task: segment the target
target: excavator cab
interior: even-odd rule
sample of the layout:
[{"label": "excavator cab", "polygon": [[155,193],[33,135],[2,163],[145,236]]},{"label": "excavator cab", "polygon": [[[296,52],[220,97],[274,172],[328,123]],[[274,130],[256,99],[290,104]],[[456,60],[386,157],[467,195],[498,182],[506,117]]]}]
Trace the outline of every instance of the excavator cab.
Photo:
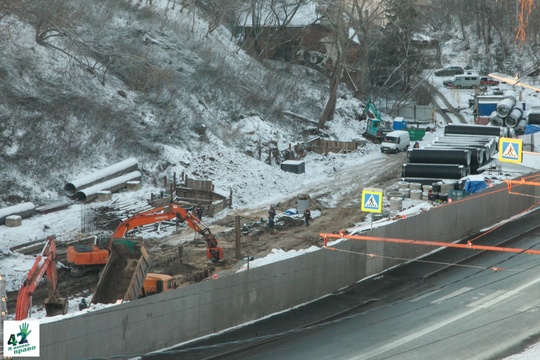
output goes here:
[{"label": "excavator cab", "polygon": [[95,235],[94,245],[96,246],[100,249],[107,249],[109,242],[110,238],[110,234],[101,233],[96,236]]}]

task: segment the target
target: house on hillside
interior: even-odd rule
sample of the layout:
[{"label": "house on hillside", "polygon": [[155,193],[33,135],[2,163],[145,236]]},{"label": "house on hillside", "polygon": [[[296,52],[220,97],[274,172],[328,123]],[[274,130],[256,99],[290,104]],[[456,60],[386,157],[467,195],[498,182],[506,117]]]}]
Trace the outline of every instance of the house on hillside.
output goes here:
[{"label": "house on hillside", "polygon": [[[334,2],[319,0],[300,5],[295,2],[284,1],[279,7],[273,7],[273,2],[254,10],[245,13],[239,22],[239,28],[242,35],[242,44],[245,50],[253,56],[259,58],[285,61],[303,65],[316,69],[328,76],[332,73],[337,59],[336,31],[326,17],[329,7]],[[364,50],[353,29],[349,29],[348,34],[350,41],[345,52],[347,68],[342,81],[354,88],[359,76],[359,63],[367,58],[361,59],[361,54]],[[350,0],[345,0],[345,13],[350,17],[354,17],[360,11],[368,17],[369,26],[376,28],[384,27],[386,20],[386,9],[382,0],[375,0],[365,4],[363,9],[353,8],[354,1]],[[425,38],[416,37],[412,42],[413,46],[422,51],[427,50],[428,56],[422,55],[427,67],[435,67],[440,58],[440,51],[438,42]],[[432,0],[417,0],[419,5],[428,6]]]}]

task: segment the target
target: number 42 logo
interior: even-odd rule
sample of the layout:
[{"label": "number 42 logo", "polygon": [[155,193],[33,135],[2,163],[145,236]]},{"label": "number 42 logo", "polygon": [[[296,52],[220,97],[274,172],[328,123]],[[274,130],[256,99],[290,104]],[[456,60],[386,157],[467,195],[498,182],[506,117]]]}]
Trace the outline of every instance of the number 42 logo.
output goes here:
[{"label": "number 42 logo", "polygon": [[[16,334],[11,334],[9,338],[7,343],[8,345],[15,346],[19,344],[28,344],[27,336],[31,333],[31,330],[29,330],[29,324],[27,323],[23,323],[23,324],[19,326],[19,328],[20,332],[15,335]],[[16,336],[20,338],[18,342]]]}]

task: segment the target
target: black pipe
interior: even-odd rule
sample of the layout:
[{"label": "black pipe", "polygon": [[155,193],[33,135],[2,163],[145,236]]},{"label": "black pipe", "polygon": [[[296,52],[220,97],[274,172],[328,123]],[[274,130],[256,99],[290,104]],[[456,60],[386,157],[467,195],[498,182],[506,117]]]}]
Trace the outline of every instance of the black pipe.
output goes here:
[{"label": "black pipe", "polygon": [[436,149],[440,150],[444,149],[451,150],[471,150],[471,164],[476,162],[482,164],[484,163],[486,149],[483,147],[476,147],[468,145],[455,145],[443,144],[439,143],[437,144],[432,144],[428,146],[424,147],[424,149]]},{"label": "black pipe", "polygon": [[471,150],[465,149],[438,149],[425,148],[421,149],[413,149],[408,151],[408,158],[410,163],[432,163],[447,164],[457,164],[466,166],[470,166],[471,162]]},{"label": "black pipe", "polygon": [[462,165],[452,164],[422,164],[408,163],[402,165],[402,172],[401,177],[437,178],[450,179],[459,179],[466,176],[468,171],[468,168]]},{"label": "black pipe", "polygon": [[504,137],[505,131],[504,127],[498,127],[482,125],[463,125],[451,124],[446,126],[445,125],[444,134],[456,134],[477,135],[496,136],[500,137]]}]

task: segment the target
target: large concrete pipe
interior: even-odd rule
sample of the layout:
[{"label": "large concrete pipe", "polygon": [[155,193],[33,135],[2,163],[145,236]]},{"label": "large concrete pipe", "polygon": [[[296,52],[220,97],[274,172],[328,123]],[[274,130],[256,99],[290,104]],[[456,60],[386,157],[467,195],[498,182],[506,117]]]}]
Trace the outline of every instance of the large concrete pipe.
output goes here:
[{"label": "large concrete pipe", "polygon": [[0,225],[5,224],[5,220],[8,216],[15,215],[21,216],[21,218],[28,218],[34,215],[36,211],[35,212],[36,207],[33,203],[29,202],[25,202],[20,204],[0,209]]},{"label": "large concrete pipe", "polygon": [[134,158],[130,158],[93,173],[70,182],[65,185],[64,188],[65,194],[70,197],[75,195],[80,190],[87,188],[91,186],[119,176],[125,174],[138,170],[138,161]]},{"label": "large concrete pipe", "polygon": [[128,174],[123,175],[92,186],[84,189],[77,192],[73,195],[73,199],[83,202],[88,202],[92,201],[97,198],[99,191],[110,191],[114,193],[127,187],[127,182],[132,181],[140,181],[142,177],[140,172],[135,171]]},{"label": "large concrete pipe", "polygon": [[505,98],[498,102],[496,107],[496,111],[499,116],[503,118],[506,118],[514,107],[516,103],[515,99],[511,98]]},{"label": "large concrete pipe", "polygon": [[514,128],[516,132],[522,133],[521,134],[525,132],[525,129],[527,125],[528,125],[527,120],[522,118],[519,122],[517,126]]},{"label": "large concrete pipe", "polygon": [[504,126],[504,118],[502,118],[498,115],[496,111],[493,111],[489,117],[489,122],[491,126],[501,127]]},{"label": "large concrete pipe", "polygon": [[514,107],[510,113],[506,118],[505,121],[505,125],[509,127],[513,127],[517,126],[517,125],[521,119],[523,114],[523,111],[518,107]]}]

